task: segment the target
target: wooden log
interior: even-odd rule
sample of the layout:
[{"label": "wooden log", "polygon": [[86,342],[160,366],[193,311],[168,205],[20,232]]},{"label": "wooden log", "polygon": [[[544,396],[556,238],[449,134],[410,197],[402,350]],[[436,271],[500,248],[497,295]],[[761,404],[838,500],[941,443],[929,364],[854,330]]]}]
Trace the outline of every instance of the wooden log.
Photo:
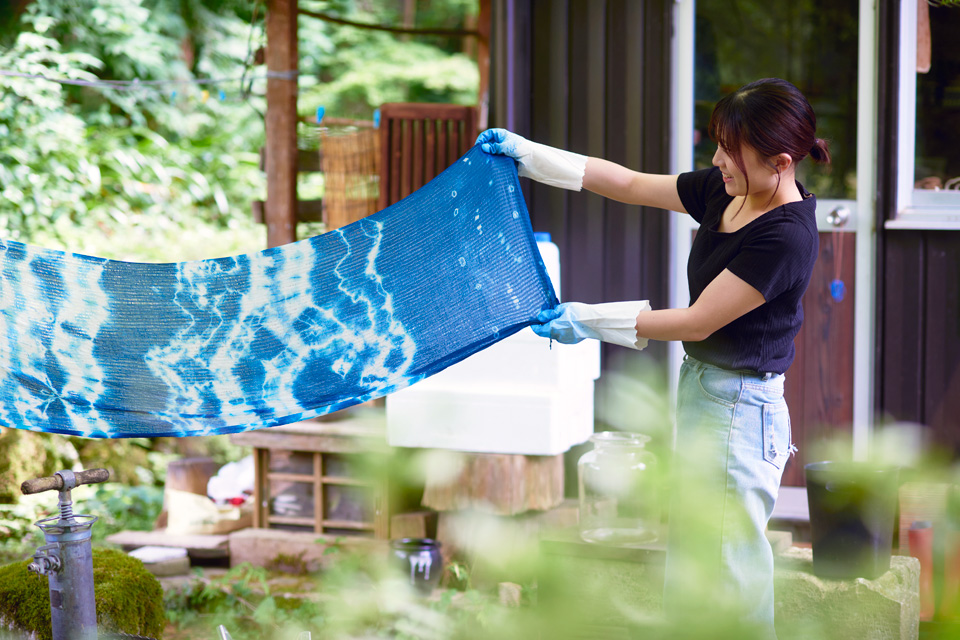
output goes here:
[{"label": "wooden log", "polygon": [[438,511],[447,511],[472,509],[500,515],[513,515],[532,510],[546,511],[560,504],[564,497],[564,473],[563,456],[534,456],[495,454],[457,453],[460,466],[459,473],[441,478],[434,472],[428,469],[422,505]]}]

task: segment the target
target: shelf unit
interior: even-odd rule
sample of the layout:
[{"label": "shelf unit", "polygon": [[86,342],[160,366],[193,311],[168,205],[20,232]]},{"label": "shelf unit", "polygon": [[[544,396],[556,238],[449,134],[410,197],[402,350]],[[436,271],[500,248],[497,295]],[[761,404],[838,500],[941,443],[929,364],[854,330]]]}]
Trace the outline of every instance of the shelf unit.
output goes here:
[{"label": "shelf unit", "polygon": [[383,408],[362,408],[339,420],[314,420],[233,435],[233,443],[254,447],[256,481],[255,492],[254,527],[298,530],[330,535],[356,535],[387,538],[389,533],[389,516],[387,504],[387,481],[378,457],[386,454],[385,415]]}]

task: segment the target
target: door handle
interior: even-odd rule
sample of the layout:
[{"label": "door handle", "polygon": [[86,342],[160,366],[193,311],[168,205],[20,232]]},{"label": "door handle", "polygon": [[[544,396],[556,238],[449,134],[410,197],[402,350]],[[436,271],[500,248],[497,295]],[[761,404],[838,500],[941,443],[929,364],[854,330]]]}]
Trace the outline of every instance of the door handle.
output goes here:
[{"label": "door handle", "polygon": [[850,210],[845,206],[837,206],[826,217],[827,222],[834,227],[842,227],[846,225],[850,216]]}]

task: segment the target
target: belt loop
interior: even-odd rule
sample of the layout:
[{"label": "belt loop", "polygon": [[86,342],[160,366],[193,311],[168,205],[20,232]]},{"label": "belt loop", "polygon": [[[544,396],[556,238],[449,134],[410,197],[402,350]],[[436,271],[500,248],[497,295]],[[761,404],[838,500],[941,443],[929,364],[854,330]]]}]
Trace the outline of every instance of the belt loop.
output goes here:
[{"label": "belt loop", "polygon": [[772,372],[766,372],[762,378],[765,382],[770,380],[775,374]]}]

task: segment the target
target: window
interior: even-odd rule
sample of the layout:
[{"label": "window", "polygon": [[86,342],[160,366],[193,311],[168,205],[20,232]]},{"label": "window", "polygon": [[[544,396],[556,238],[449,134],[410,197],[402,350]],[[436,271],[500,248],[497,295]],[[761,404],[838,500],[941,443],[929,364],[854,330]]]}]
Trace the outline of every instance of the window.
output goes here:
[{"label": "window", "polygon": [[907,0],[901,4],[901,38],[897,218],[887,223],[887,227],[960,228],[960,48],[956,44],[960,39],[960,4],[929,0]]},{"label": "window", "polygon": [[709,167],[716,147],[708,138],[707,127],[713,107],[720,98],[746,83],[766,77],[779,77],[791,81],[808,97],[817,115],[817,135],[830,141],[833,163],[829,166],[818,166],[807,160],[798,166],[797,179],[820,199],[856,199],[857,125],[857,71],[858,41],[857,0],[805,0],[801,2],[772,2],[766,0],[696,0],[695,107],[695,168]]}]

